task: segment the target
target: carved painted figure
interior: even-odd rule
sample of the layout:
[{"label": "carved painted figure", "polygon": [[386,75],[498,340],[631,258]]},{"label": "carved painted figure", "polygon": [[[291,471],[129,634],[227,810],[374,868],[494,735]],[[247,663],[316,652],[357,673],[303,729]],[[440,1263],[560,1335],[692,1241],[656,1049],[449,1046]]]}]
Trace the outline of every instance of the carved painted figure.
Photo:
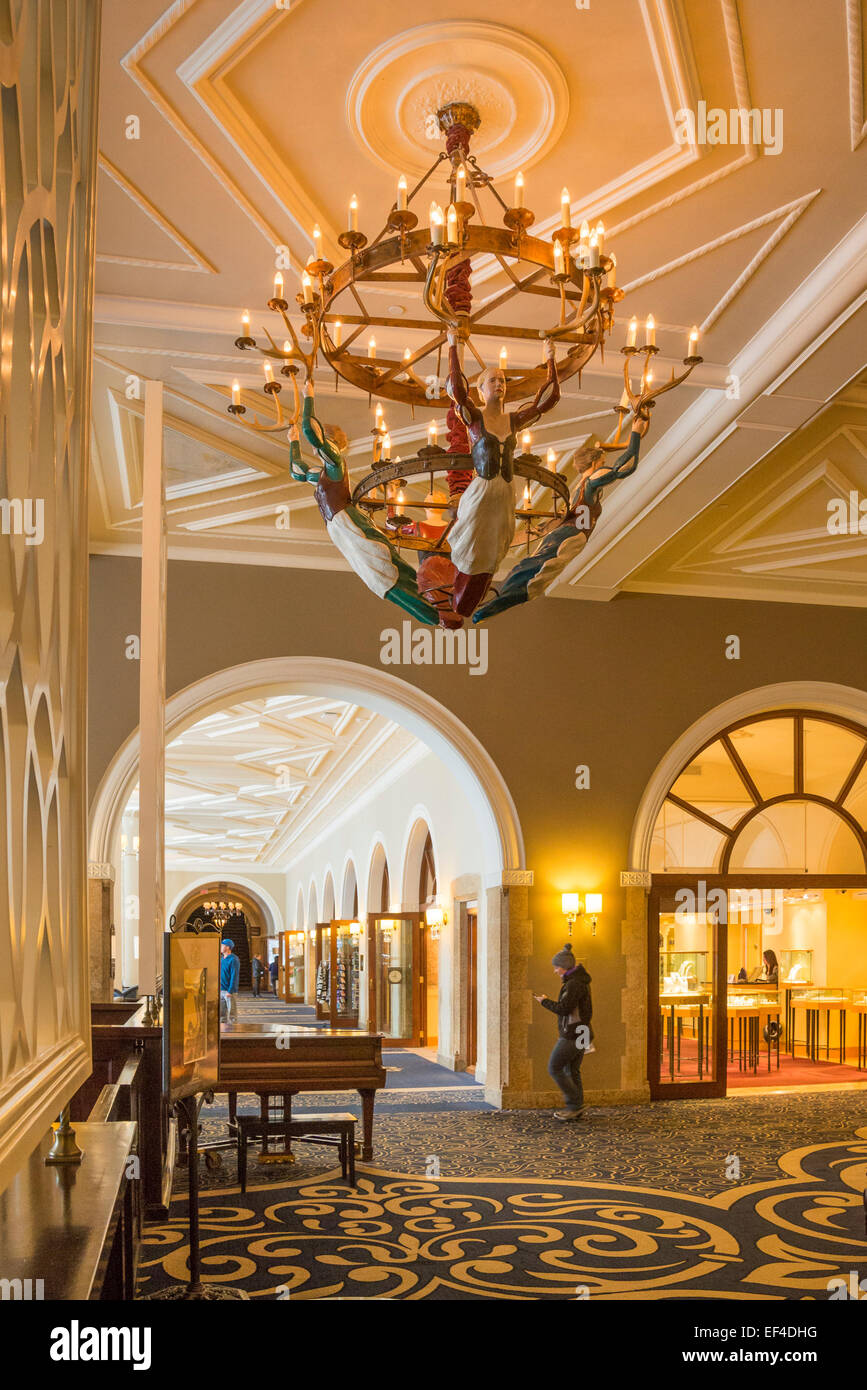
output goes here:
[{"label": "carved painted figure", "polygon": [[467,429],[476,476],[462,494],[448,539],[455,576],[453,607],[461,616],[471,615],[485,596],[494,573],[507,555],[515,533],[513,462],[518,433],[531,425],[556,404],[560,397],[553,342],[546,340],[547,377],[534,400],[511,413],[505,412],[506,376],[500,368],[487,368],[475,382],[481,408],[472,401],[467,381],[460,367],[457,333],[449,331],[449,373],[448,390]]},{"label": "carved painted figure", "polygon": [[602,511],[601,491],[607,485],[634,472],[638,464],[641,438],[648,428],[649,420],[638,417],[635,421],[627,449],[611,464],[606,463],[604,452],[597,442],[586,443],[574,462],[581,476],[565,517],[553,523],[533,552],[518,563],[508,575],[498,595],[476,611],[472,621],[481,622],[507,609],[525,603],[544,592],[570,561],[586,544]]},{"label": "carved painted figure", "polygon": [[311,381],[305,387],[301,426],[304,435],[322,463],[321,471],[310,467],[302,460],[297,424],[290,428],[290,471],[295,480],[316,483],[315,497],[330,538],[370,590],[400,607],[419,622],[429,625],[438,625],[438,611],[419,594],[415,571],[400,556],[395,548],[375,527],[364,512],[352,503],[347,469],[344,456],[348,443],[344,432],[334,427],[323,427],[314,414],[314,389]]}]

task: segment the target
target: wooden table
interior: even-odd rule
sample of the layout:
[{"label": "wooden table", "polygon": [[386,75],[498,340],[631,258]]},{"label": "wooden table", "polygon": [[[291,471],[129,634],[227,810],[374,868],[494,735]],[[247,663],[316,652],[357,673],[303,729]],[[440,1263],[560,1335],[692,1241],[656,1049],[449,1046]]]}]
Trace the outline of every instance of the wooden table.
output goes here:
[{"label": "wooden table", "polygon": [[858,1036],[856,1065],[858,1069],[867,1069],[867,1002],[851,1004],[850,1010],[858,1015]]},{"label": "wooden table", "polygon": [[698,1033],[698,1077],[703,1079],[704,1069],[705,1029],[705,1005],[709,1002],[710,994],[697,991],[688,991],[684,993],[673,994],[660,992],[659,1001],[661,1010],[670,1009],[669,1042],[669,1063],[670,1081],[674,1081],[675,1073],[674,1058],[676,1019],[675,1011],[676,1007],[686,1005],[698,1007],[699,1028]]},{"label": "wooden table", "polygon": [[76,1141],[84,1156],[80,1165],[47,1167],[43,1161],[51,1146],[52,1134],[48,1133],[0,1195],[0,1271],[5,1279],[42,1281],[40,1293],[32,1283],[30,1297],[54,1301],[75,1301],[134,1298],[138,1213],[136,1206],[138,1183],[128,1181],[128,1161],[135,1148],[137,1124],[126,1121],[109,1124],[74,1123]]},{"label": "wooden table", "polygon": [[230,1118],[233,1118],[237,1094],[250,1091],[261,1098],[273,1095],[285,1096],[285,1117],[291,1119],[291,1097],[297,1093],[354,1090],[360,1094],[362,1109],[362,1158],[368,1161],[372,1158],[373,1126],[375,1091],[385,1087],[386,1073],[381,1061],[382,1035],[351,1029],[324,1029],[299,1026],[246,1022],[222,1024],[219,1080],[214,1090],[230,1095]]},{"label": "wooden table", "polygon": [[809,1058],[814,1061],[819,1061],[820,1039],[820,1016],[824,1011],[826,1022],[825,1058],[830,1060],[830,1013],[835,1010],[839,1012],[839,1060],[841,1065],[845,1063],[846,1036],[846,1014],[848,1006],[846,1000],[834,997],[829,998],[797,999],[792,1001],[792,1012],[803,1009],[805,1013],[806,1045]]},{"label": "wooden table", "polygon": [[[753,1072],[757,1073],[760,1048],[761,1017],[766,1015],[770,1023],[772,1016],[779,1026],[781,1006],[765,1004],[751,1005],[743,1005],[729,1001],[727,1010],[729,1025],[729,1060],[734,1060],[734,1025],[736,1018],[738,1023],[738,1050],[739,1070],[743,1071],[752,1068]],[[778,1030],[776,1040],[776,1068],[780,1067],[780,1036]],[[768,1060],[768,1071],[771,1071],[771,1059],[772,1043],[769,1035],[767,1042]]]}]

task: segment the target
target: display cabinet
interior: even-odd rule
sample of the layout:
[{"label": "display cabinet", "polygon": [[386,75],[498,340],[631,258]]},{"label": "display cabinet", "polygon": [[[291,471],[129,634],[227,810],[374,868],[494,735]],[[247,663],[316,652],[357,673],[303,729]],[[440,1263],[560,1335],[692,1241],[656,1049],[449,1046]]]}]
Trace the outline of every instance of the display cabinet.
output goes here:
[{"label": "display cabinet", "polygon": [[792,1018],[792,1039],[790,1050],[794,1056],[796,1044],[795,1037],[799,1021],[803,1018],[803,1038],[796,1041],[803,1041],[807,1056],[817,1062],[824,1051],[825,1060],[831,1060],[831,1052],[835,1051],[840,1064],[845,1064],[847,1044],[847,1008],[854,1004],[857,991],[851,988],[817,986],[810,988],[791,988],[787,991],[790,996],[789,1007]]},{"label": "display cabinet", "polygon": [[710,978],[708,965],[709,953],[705,951],[661,951],[659,956],[660,968],[660,996],[667,994],[678,994],[701,990],[706,987]]},{"label": "display cabinet", "polygon": [[332,1028],[357,1027],[359,1014],[361,955],[361,923],[346,919],[337,919],[316,925],[315,990],[316,1012],[317,1020],[328,1022]]},{"label": "display cabinet", "polygon": [[809,949],[781,949],[779,953],[780,982],[789,985],[810,985],[813,980],[813,951]]},{"label": "display cabinet", "polygon": [[283,953],[283,986],[282,997],[289,1002],[303,1002],[305,995],[305,965],[306,933],[302,930],[284,932]]}]

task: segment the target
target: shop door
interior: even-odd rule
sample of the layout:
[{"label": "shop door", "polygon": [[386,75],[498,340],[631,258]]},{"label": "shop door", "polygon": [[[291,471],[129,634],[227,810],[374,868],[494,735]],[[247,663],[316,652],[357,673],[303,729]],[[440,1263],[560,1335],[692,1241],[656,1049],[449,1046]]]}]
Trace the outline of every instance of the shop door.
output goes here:
[{"label": "shop door", "polygon": [[477,1061],[477,936],[478,919],[476,910],[470,909],[466,915],[466,919],[464,976],[466,984],[466,1042],[465,1053],[467,1070],[474,1069]]},{"label": "shop door", "polygon": [[335,919],[328,923],[316,924],[316,973],[315,990],[317,1019],[328,1022],[332,1028],[353,1028],[358,1026],[358,1012],[360,981],[360,949],[361,939],[359,923],[348,919]]},{"label": "shop door", "polygon": [[724,1096],[726,1085],[726,1028],[727,929],[719,924],[727,922],[726,889],[711,889],[697,879],[655,884],[650,893],[648,919],[648,1077],[653,1099]]},{"label": "shop door", "polygon": [[426,1040],[426,997],[423,919],[420,913],[399,914],[373,913],[368,915],[369,1009],[370,1031],[382,1033],[385,1047],[422,1046]]}]

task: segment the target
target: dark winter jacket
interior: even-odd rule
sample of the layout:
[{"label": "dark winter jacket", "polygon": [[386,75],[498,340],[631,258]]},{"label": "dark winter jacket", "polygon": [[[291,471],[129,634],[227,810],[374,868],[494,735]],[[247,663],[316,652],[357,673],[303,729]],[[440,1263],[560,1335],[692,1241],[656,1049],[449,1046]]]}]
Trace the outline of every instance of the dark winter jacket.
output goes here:
[{"label": "dark winter jacket", "polygon": [[[547,998],[542,1000],[542,1006],[557,1015],[559,1036],[568,1039],[575,1039],[578,1026],[582,1024],[589,1026],[592,1018],[592,1002],[590,988],[591,978],[583,965],[579,964],[562,977],[562,985],[557,1001]],[[591,1042],[593,1037],[592,1026],[590,1030]]]}]

